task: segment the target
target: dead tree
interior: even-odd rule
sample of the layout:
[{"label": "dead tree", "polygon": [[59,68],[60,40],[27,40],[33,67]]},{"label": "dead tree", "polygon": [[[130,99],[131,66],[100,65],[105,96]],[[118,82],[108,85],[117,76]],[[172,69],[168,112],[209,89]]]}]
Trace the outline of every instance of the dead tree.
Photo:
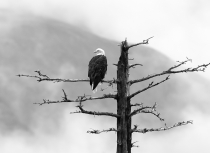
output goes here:
[{"label": "dead tree", "polygon": [[[141,133],[145,133],[155,131],[162,131],[172,129],[172,128],[188,124],[193,122],[192,120],[180,122],[168,127],[165,123],[165,127],[147,129],[147,128],[142,129],[138,129],[138,125],[133,125],[132,129],[132,116],[142,113],[146,113],[151,114],[157,117],[161,121],[165,121],[156,110],[157,105],[156,103],[152,106],[145,106],[141,103],[132,104],[131,99],[135,96],[145,91],[169,80],[169,75],[172,74],[187,72],[205,71],[205,70],[210,63],[206,64],[199,65],[193,68],[187,68],[180,70],[174,70],[182,65],[192,60],[187,58],[185,61],[179,62],[178,60],[178,64],[171,67],[167,70],[156,74],[149,75],[139,79],[133,80],[129,80],[129,69],[142,64],[135,64],[129,65],[129,61],[128,54],[129,49],[136,46],[144,44],[148,44],[150,37],[142,42],[136,44],[128,45],[127,40],[124,41],[119,45],[121,49],[121,54],[118,63],[113,65],[117,66],[117,79],[109,80],[103,80],[103,82],[108,84],[108,86],[117,85],[117,94],[105,94],[100,97],[94,97],[85,95],[80,96],[76,99],[69,99],[65,91],[63,90],[64,95],[62,100],[48,100],[44,99],[42,103],[35,103],[40,105],[47,104],[57,103],[72,102],[77,102],[79,110],[71,113],[81,113],[93,115],[103,115],[117,118],[117,128],[111,128],[104,130],[92,130],[86,132],[93,134],[99,134],[103,132],[108,132],[112,131],[117,132],[117,153],[131,153],[131,148],[135,146],[134,143],[136,142],[132,142],[132,134],[135,132]],[[84,109],[82,103],[88,100],[101,100],[108,98],[112,98],[117,100],[117,114],[109,112],[101,112],[91,111]],[[63,82],[89,82],[89,79],[53,79],[48,76],[43,74],[39,71],[34,71],[39,75],[27,75],[19,74],[18,77],[29,77],[36,78],[38,82],[44,81]],[[155,82],[151,81],[148,86],[133,93],[130,93],[130,89],[131,85],[157,77],[162,75],[166,75],[165,79],[159,82]],[[137,107],[132,112],[131,107]]]}]

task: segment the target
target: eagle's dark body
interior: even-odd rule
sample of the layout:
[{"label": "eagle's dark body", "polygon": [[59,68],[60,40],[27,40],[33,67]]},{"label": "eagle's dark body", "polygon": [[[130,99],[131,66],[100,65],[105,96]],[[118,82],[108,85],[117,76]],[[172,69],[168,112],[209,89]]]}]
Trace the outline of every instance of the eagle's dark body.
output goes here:
[{"label": "eagle's dark body", "polygon": [[97,86],[103,79],[105,76],[107,69],[107,59],[105,55],[97,55],[95,56],[91,59],[89,63],[88,76],[90,79],[90,84],[93,91]]}]

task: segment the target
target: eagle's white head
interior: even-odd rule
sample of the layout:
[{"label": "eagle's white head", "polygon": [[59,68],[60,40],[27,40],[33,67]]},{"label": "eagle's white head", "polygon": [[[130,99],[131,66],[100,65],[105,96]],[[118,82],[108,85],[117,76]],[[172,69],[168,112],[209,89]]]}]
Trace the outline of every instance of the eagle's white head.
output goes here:
[{"label": "eagle's white head", "polygon": [[97,54],[95,55],[104,55],[105,57],[105,51],[103,49],[99,48],[97,49],[93,52]]}]

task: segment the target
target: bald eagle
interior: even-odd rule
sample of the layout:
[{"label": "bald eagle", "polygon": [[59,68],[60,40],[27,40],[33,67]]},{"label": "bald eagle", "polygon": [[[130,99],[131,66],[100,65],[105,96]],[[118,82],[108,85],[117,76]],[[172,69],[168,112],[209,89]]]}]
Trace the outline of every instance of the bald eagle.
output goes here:
[{"label": "bald eagle", "polygon": [[95,94],[96,90],[97,92],[97,88],[96,88],[98,84],[102,81],[105,76],[107,69],[107,59],[105,55],[105,51],[102,49],[99,48],[95,50],[94,53],[96,53],[96,57],[95,55],[90,61],[88,67],[89,65],[88,72],[88,76],[90,79],[90,84],[91,88]]}]

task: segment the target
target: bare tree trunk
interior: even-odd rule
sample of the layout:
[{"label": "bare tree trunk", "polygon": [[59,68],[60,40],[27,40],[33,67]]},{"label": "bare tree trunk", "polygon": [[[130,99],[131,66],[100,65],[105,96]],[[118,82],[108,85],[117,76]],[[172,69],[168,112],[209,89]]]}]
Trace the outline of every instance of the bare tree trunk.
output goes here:
[{"label": "bare tree trunk", "polygon": [[127,148],[130,147],[131,136],[130,132],[131,124],[131,119],[129,122],[128,118],[128,114],[130,114],[130,103],[128,103],[128,101],[127,97],[129,94],[129,87],[127,83],[128,81],[129,72],[128,55],[128,51],[127,42],[126,40],[122,42],[121,47],[121,55],[119,59],[118,65],[117,76],[118,81],[117,86],[118,93],[117,106],[117,113],[120,117],[117,120],[117,130],[118,128],[117,137],[117,153],[128,153],[128,149],[130,153],[130,149]]},{"label": "bare tree trunk", "polygon": [[[126,117],[126,121],[128,122],[127,125],[127,145],[128,153],[131,153],[132,143],[132,137],[131,128],[132,122],[132,118],[128,119],[130,118]],[[131,111],[130,98],[127,102],[127,108],[126,113],[127,115],[131,113]],[[128,90],[129,92],[129,88],[128,86]]]}]

